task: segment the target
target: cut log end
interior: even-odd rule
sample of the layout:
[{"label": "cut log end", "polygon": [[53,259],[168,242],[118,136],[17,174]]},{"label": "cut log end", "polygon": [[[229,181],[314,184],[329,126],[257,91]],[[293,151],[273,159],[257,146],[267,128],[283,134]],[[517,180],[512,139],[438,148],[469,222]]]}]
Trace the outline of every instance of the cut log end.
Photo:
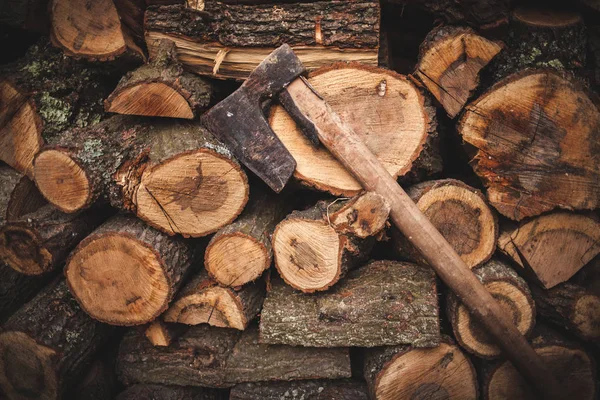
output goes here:
[{"label": "cut log end", "polygon": [[194,113],[189,104],[182,94],[173,88],[161,82],[147,82],[125,88],[121,90],[116,94],[111,95],[110,103],[106,104],[106,111],[115,113],[132,115],[165,117],[189,119],[194,119]]},{"label": "cut log end", "polygon": [[596,341],[600,340],[600,297],[592,294],[581,297],[581,298],[576,302],[572,319],[577,329],[581,334],[585,338]]},{"label": "cut log end", "polygon": [[332,212],[327,214],[328,222],[334,226],[337,232],[342,233],[348,233],[363,239],[378,234],[385,226],[389,215],[390,207],[383,197],[373,192],[367,192],[355,198],[336,212]]},{"label": "cut log end", "polygon": [[19,272],[26,275],[39,275],[47,272],[52,264],[53,258],[51,253],[44,247],[44,243],[33,230],[23,227],[8,224],[0,228],[0,258],[14,269]]},{"label": "cut log end", "polygon": [[543,9],[525,6],[522,6],[515,9],[512,14],[513,18],[524,24],[536,27],[555,28],[560,28],[578,24],[583,20],[579,13],[565,10],[553,10]]}]

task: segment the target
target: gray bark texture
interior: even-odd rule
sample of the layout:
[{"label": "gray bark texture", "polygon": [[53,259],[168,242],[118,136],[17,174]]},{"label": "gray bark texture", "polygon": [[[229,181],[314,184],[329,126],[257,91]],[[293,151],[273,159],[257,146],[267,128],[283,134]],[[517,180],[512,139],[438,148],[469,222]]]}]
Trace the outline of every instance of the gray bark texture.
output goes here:
[{"label": "gray bark texture", "polygon": [[307,380],[305,381],[279,382],[261,383],[247,383],[234,386],[231,390],[229,400],[279,400],[283,399],[288,400],[369,400],[367,387],[364,382],[345,380]]},{"label": "gray bark texture", "polygon": [[227,399],[226,394],[216,389],[197,387],[192,387],[172,386],[149,384],[138,384],[129,387],[116,396],[115,400],[223,400]]}]

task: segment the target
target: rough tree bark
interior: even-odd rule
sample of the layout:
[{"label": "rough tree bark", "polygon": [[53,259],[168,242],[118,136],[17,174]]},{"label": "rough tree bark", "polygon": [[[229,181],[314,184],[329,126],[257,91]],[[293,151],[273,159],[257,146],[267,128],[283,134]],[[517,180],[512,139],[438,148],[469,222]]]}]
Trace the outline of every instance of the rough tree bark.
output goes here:
[{"label": "rough tree bark", "polygon": [[114,362],[108,362],[107,360],[97,359],[86,372],[82,379],[69,394],[66,398],[70,398],[80,400],[113,400],[117,389],[117,385],[116,374],[114,370]]},{"label": "rough tree bark", "polygon": [[3,279],[0,279],[0,324],[4,323],[8,318],[24,304],[30,300],[52,279],[53,275],[39,276],[27,276],[17,272],[0,261],[0,275]]},{"label": "rough tree bark", "polygon": [[178,237],[170,237],[148,226],[136,218],[118,215],[107,221],[79,244],[69,257],[65,271],[70,290],[86,312],[98,320],[115,325],[139,325],[152,321],[167,308],[181,284],[194,259],[194,248],[191,244]]},{"label": "rough tree bark", "polygon": [[279,382],[267,383],[253,383],[239,384],[233,387],[230,392],[229,400],[278,400],[282,399],[299,400],[369,400],[367,386],[362,382],[346,380],[307,380],[305,381]]},{"label": "rough tree bark", "polygon": [[436,286],[434,277],[430,269],[412,264],[390,261],[375,261],[350,273],[347,278],[328,292],[316,295],[299,293],[279,280],[273,280],[261,313],[260,339],[263,343],[322,347],[347,346],[369,347],[402,344],[412,344],[418,347],[436,346],[439,342],[439,324]]},{"label": "rough tree bark", "polygon": [[145,399],[168,400],[225,400],[226,396],[218,390],[198,387],[191,387],[171,386],[148,384],[138,384],[129,387],[116,396],[115,400],[140,400]]}]

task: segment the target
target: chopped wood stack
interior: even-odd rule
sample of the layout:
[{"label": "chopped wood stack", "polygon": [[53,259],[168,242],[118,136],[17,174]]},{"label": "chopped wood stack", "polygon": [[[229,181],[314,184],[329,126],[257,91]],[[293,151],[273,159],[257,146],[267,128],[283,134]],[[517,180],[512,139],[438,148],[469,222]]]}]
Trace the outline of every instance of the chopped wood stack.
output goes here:
[{"label": "chopped wood stack", "polygon": [[[459,1],[363,0],[187,0],[30,0],[0,3],[0,23],[39,41],[28,49],[19,42],[20,55],[0,67],[0,398],[15,400],[195,399],[200,400],[535,399],[534,385],[524,379],[468,307],[438,279],[410,238],[389,224],[390,206],[382,196],[368,191],[324,148],[308,138],[275,98],[261,99],[260,108],[267,124],[296,161],[292,181],[281,193],[272,192],[202,125],[201,115],[236,89],[265,56],[282,44],[289,43],[308,69],[306,79],[406,189],[409,196],[455,250],[538,353],[565,391],[563,398],[591,400],[598,396],[596,367],[600,333],[600,113],[598,106],[600,9],[591,0],[580,0],[588,15],[572,10],[516,6],[512,0]],[[411,51],[396,39],[399,32],[415,43]]]}]

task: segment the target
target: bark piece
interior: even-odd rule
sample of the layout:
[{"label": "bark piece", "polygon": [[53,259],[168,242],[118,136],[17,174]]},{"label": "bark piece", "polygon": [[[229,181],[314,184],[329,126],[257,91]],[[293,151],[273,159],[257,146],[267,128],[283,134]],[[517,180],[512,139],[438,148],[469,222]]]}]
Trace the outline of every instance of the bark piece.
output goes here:
[{"label": "bark piece", "polygon": [[475,370],[468,357],[454,344],[447,337],[438,347],[423,349],[415,348],[408,346],[399,346],[368,349],[365,353],[364,376],[367,382],[372,398],[380,400],[411,399],[426,399],[430,398],[476,400],[478,393],[477,378]]},{"label": "bark piece", "polygon": [[0,187],[0,226],[9,221],[17,219],[24,215],[35,211],[47,203],[47,202],[39,192],[32,181],[25,175],[7,166],[0,166],[0,181],[2,184]]},{"label": "bark piece", "polygon": [[141,383],[164,384],[187,386],[231,387],[238,383],[277,380],[328,379],[348,378],[351,374],[348,348],[322,349],[258,344],[258,330],[253,326],[242,332],[233,329],[217,328],[206,325],[198,325],[191,328],[169,347],[154,347],[138,333],[132,332],[125,336],[121,344],[117,373],[124,384]]},{"label": "bark piece", "polygon": [[541,284],[544,288],[548,289],[571,278],[576,272],[600,253],[600,225],[596,219],[581,215],[562,212],[556,212],[551,214],[541,216],[521,224],[516,228],[509,228],[503,231],[498,240],[498,248],[512,259]]},{"label": "bark piece", "polygon": [[265,286],[263,281],[248,284],[236,290],[222,287],[209,277],[207,272],[203,269],[200,273],[191,280],[182,290],[178,297],[164,314],[164,321],[192,325],[196,325],[206,323],[212,326],[244,330],[260,311],[265,295]]},{"label": "bark piece", "polygon": [[143,399],[168,400],[224,400],[226,397],[216,389],[203,388],[199,387],[191,387],[171,386],[148,384],[137,384],[129,387],[119,394],[115,400],[139,400]]},{"label": "bark piece", "polygon": [[163,322],[162,318],[158,318],[149,324],[145,331],[146,338],[155,346],[168,346],[185,331],[185,327],[177,324],[170,324]]},{"label": "bark piece", "polygon": [[[417,88],[403,76],[388,70],[356,64],[335,63],[310,73],[309,82],[330,105],[337,114],[364,140],[366,144],[383,163],[392,176],[413,179],[441,171],[441,163],[437,149],[437,138],[435,112]],[[362,187],[348,171],[323,147],[316,148],[300,130],[286,111],[280,105],[271,109],[270,125],[297,162],[295,177],[305,185],[337,195],[352,196],[361,191]]]},{"label": "bark piece", "polygon": [[112,93],[104,102],[105,110],[113,113],[137,115],[193,119],[209,107],[213,94],[211,84],[205,80],[184,70],[177,60],[175,44],[171,41],[163,40],[159,45],[153,59],[147,64],[126,74]]},{"label": "bark piece", "polygon": [[350,270],[366,260],[375,243],[375,237],[384,227],[389,214],[389,206],[381,196],[367,192],[348,201],[318,202],[315,206],[304,211],[295,211],[278,224],[273,235],[273,251],[275,258],[275,264],[281,276],[290,286],[307,293],[326,290],[337,282]]},{"label": "bark piece", "polygon": [[35,160],[36,182],[44,196],[57,207],[67,213],[87,208],[94,203],[109,200],[114,207],[134,213],[148,224],[171,235],[179,233],[185,236],[199,237],[213,232],[233,221],[242,210],[248,198],[248,186],[246,174],[225,147],[196,122],[168,120],[147,120],[126,116],[116,116],[87,129],[73,129],[65,132],[37,155]]},{"label": "bark piece", "polygon": [[450,118],[454,118],[462,109],[473,92],[479,86],[479,71],[489,63],[502,49],[502,44],[487,39],[478,35],[472,29],[449,26],[442,26],[430,32],[421,46],[420,50],[419,61],[416,67],[415,74],[422,82],[443,107]]},{"label": "bark piece", "polygon": [[[512,318],[519,331],[525,336],[529,335],[535,325],[536,309],[527,283],[512,270],[508,265],[496,260],[492,260],[473,270],[475,274],[492,295]],[[454,294],[450,292],[447,298],[447,315],[452,326],[455,338],[462,347],[471,353],[481,358],[495,358],[501,355],[501,350],[479,322],[472,317],[467,309]]]},{"label": "bark piece", "polygon": [[34,398],[43,400],[60,399],[66,388],[77,379],[80,373],[92,360],[93,355],[109,337],[113,330],[110,326],[95,321],[82,311],[67,289],[66,283],[62,279],[48,287],[11,317],[3,326],[3,331],[0,335],[0,353],[2,357],[0,364],[0,388],[8,398],[17,400]]},{"label": "bark piece", "polygon": [[365,383],[361,382],[346,380],[309,380],[305,381],[282,382],[264,383],[249,383],[236,385],[231,390],[229,400],[254,400],[258,399],[267,400],[278,400],[282,399],[301,400],[369,400],[368,393]]},{"label": "bark piece", "polygon": [[577,85],[549,70],[527,70],[510,76],[492,87],[489,91],[467,106],[466,110],[459,123],[458,130],[464,140],[478,150],[471,163],[474,170],[488,189],[487,196],[491,204],[502,214],[512,219],[519,220],[557,208],[576,209],[592,209],[600,206],[600,174],[597,149],[600,144],[600,111]]},{"label": "bark piece", "polygon": [[413,264],[390,261],[375,261],[350,273],[346,279],[326,293],[311,295],[296,292],[280,280],[273,280],[261,313],[260,338],[263,343],[322,347],[351,346],[368,347],[403,344],[412,344],[418,347],[429,347],[439,344],[439,327],[437,294],[434,276],[430,269]]},{"label": "bark piece", "polygon": [[182,280],[194,260],[194,251],[192,245],[180,238],[170,237],[148,226],[136,218],[119,215],[108,220],[77,246],[70,256],[65,271],[70,290],[85,311],[94,318],[107,323],[126,326],[143,324],[152,321],[167,308],[181,284]]},{"label": "bark piece", "polygon": [[[418,207],[453,247],[468,267],[473,268],[488,260],[495,251],[498,234],[498,225],[496,215],[489,207],[484,197],[480,191],[457,180],[451,179],[438,180],[423,182],[408,188],[407,192]],[[421,254],[395,226],[392,230],[392,242],[395,248],[402,257],[423,264],[427,263]]]},{"label": "bark piece", "polygon": [[247,5],[208,2],[202,12],[182,5],[149,7],[145,15],[146,42],[151,56],[155,54],[159,41],[163,39],[173,40],[177,46],[180,60],[191,71],[201,75],[209,75],[219,78],[245,79],[249,74],[270,52],[284,43],[289,44],[309,70],[337,61],[355,61],[377,66],[378,52],[380,6],[378,1],[350,2],[336,0],[307,3]]}]

